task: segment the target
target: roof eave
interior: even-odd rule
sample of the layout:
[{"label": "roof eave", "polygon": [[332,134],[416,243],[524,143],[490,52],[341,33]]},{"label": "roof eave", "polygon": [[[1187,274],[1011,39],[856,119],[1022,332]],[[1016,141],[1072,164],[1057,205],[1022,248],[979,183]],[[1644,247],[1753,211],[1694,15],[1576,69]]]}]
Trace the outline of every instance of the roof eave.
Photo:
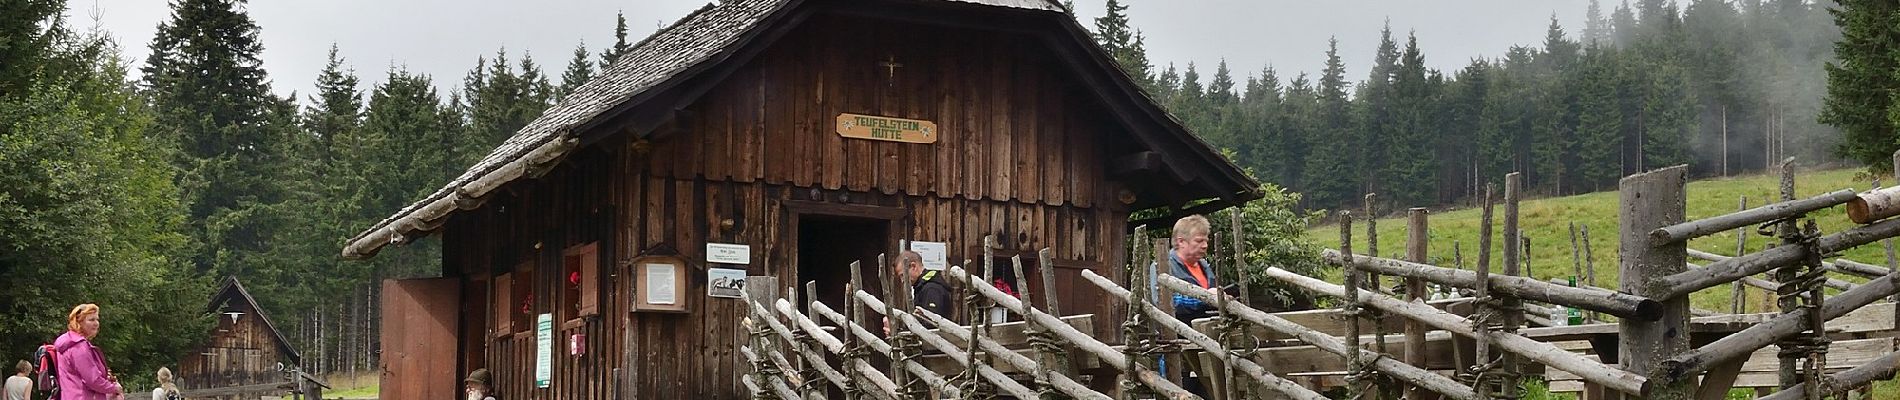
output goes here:
[{"label": "roof eave", "polygon": [[474,208],[492,191],[523,176],[542,172],[561,159],[576,147],[578,140],[569,132],[564,132],[535,147],[525,156],[512,161],[506,165],[455,189],[450,195],[439,197],[423,207],[391,221],[375,226],[349,241],[343,250],[341,257],[353,260],[366,259],[376,254],[383,246],[408,242],[424,236],[440,227],[449,215],[456,211]]}]

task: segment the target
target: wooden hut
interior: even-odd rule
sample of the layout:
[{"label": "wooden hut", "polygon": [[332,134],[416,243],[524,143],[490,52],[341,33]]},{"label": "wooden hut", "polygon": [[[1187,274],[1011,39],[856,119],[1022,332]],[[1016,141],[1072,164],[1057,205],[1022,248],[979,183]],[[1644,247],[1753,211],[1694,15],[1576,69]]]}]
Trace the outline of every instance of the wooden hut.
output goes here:
[{"label": "wooden hut", "polygon": [[705,6],[651,36],[451,182],[359,234],[343,250],[344,258],[370,258],[381,248],[438,233],[443,247],[443,279],[384,282],[384,398],[444,398],[473,368],[491,369],[503,398],[740,398],[745,305],[732,295],[733,275],[776,276],[787,282],[817,281],[822,301],[841,302],[848,263],[896,252],[903,241],[938,244],[951,265],[981,257],[982,237],[996,236],[1002,257],[1053,248],[1055,264],[1029,267],[1054,269],[1067,314],[1098,313],[1096,332],[1114,332],[1113,311],[1079,277],[1084,269],[1122,280],[1131,212],[1152,210],[1161,222],[1258,198],[1258,185],[1155,104],[1056,2],[1043,0],[728,0]]},{"label": "wooden hut", "polygon": [[292,368],[300,365],[302,358],[293,346],[264,313],[254,298],[236,277],[228,277],[206,306],[205,311],[218,319],[205,344],[182,357],[174,374],[181,389],[194,398],[241,399],[256,399],[264,395],[281,396],[287,388],[294,389],[294,384],[282,368]]}]

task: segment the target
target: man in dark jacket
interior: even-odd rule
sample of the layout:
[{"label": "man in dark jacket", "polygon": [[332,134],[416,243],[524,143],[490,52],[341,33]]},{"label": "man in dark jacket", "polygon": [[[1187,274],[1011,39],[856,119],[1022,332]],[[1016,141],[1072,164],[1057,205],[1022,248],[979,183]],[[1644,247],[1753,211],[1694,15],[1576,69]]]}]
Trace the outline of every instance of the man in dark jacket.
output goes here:
[{"label": "man in dark jacket", "polygon": [[[893,272],[909,281],[914,306],[951,320],[955,320],[955,314],[951,313],[953,303],[949,286],[938,270],[924,270],[920,253],[906,250],[898,258]],[[886,318],[886,333],[888,336],[890,320]],[[924,320],[928,326],[928,319]]]},{"label": "man in dark jacket", "polygon": [[912,282],[911,288],[915,306],[948,318],[952,316],[951,312],[953,304],[949,286],[938,270],[924,270],[920,253],[906,250],[900,256],[900,268],[904,276]]}]

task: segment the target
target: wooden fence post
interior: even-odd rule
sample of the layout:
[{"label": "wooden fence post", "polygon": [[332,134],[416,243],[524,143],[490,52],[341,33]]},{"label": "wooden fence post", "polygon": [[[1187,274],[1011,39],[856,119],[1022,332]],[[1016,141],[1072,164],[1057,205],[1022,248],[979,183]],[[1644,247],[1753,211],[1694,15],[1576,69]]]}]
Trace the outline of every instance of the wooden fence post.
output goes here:
[{"label": "wooden fence post", "polygon": [[[1424,208],[1410,208],[1408,212],[1408,221],[1407,260],[1419,263],[1428,263],[1428,211]],[[1407,318],[1405,328],[1404,360],[1410,365],[1425,365],[1425,337],[1427,329],[1422,322]],[[1416,277],[1406,277],[1405,282],[1407,299],[1416,302],[1427,299],[1424,280]],[[1404,398],[1410,400],[1421,400],[1427,398],[1431,393],[1416,386],[1408,385]]]},{"label": "wooden fence post", "polygon": [[[1489,297],[1490,254],[1492,246],[1492,225],[1494,208],[1493,197],[1495,189],[1494,184],[1487,184],[1483,195],[1477,260],[1474,269],[1477,278],[1474,293],[1477,299],[1482,300]],[[1483,369],[1488,369],[1492,363],[1491,348],[1492,343],[1489,333],[1491,324],[1486,320],[1475,324],[1476,335],[1474,346],[1474,357],[1469,366],[1461,366],[1460,374],[1472,374],[1471,382],[1476,391],[1487,398],[1496,394],[1495,388],[1487,384],[1481,373]],[[1473,302],[1473,314],[1483,313],[1486,305]]]},{"label": "wooden fence post", "polygon": [[[1139,367],[1153,370],[1157,367],[1146,354],[1152,344],[1155,334],[1142,323],[1141,311],[1131,306],[1127,308],[1128,315],[1122,325],[1124,340],[1123,354],[1124,362],[1129,368],[1120,371],[1118,399],[1133,400],[1145,395],[1153,395],[1138,380],[1134,375]],[[1134,249],[1133,257],[1136,261],[1130,268],[1129,285],[1140,289],[1130,291],[1126,302],[1131,305],[1143,302],[1153,287],[1149,282],[1149,275],[1155,273],[1155,269],[1159,267],[1157,256],[1165,256],[1165,253],[1157,254],[1142,248],[1148,245],[1145,225],[1136,228],[1132,242]]]},{"label": "wooden fence post", "polygon": [[[1346,356],[1346,363],[1348,370],[1347,389],[1349,398],[1361,398],[1363,394],[1363,387],[1359,381],[1363,361],[1358,351],[1362,346],[1360,341],[1361,329],[1360,307],[1358,303],[1361,280],[1361,274],[1356,267],[1343,266],[1344,280],[1344,316],[1348,322],[1348,331],[1346,335],[1346,347],[1350,349]],[[1349,258],[1353,253],[1352,248],[1353,217],[1350,211],[1339,211],[1340,237],[1339,252]]]},{"label": "wooden fence post", "polygon": [[[1504,228],[1505,240],[1503,254],[1504,273],[1508,276],[1523,276],[1521,251],[1524,246],[1522,233],[1519,229],[1519,205],[1522,195],[1521,172],[1513,172],[1506,175]],[[1512,295],[1499,296],[1500,308],[1503,312],[1503,332],[1515,334],[1524,323],[1523,304],[1519,297]],[[1508,380],[1502,383],[1504,396],[1513,399],[1520,397],[1518,380],[1522,379],[1523,372],[1517,355],[1508,352],[1501,354],[1503,374]]]},{"label": "wooden fence post", "polygon": [[[1222,323],[1220,330],[1220,344],[1230,351],[1217,357],[1225,369],[1223,377],[1223,399],[1240,399],[1247,395],[1251,383],[1242,387],[1235,385],[1235,365],[1240,354],[1252,354],[1251,338],[1247,337],[1240,320],[1230,310],[1230,303],[1235,300],[1223,295],[1217,301]],[[1230,282],[1239,285],[1239,300],[1243,305],[1248,297],[1248,284],[1245,271],[1246,267],[1245,240],[1243,226],[1243,206],[1236,206],[1229,210],[1231,237],[1232,243],[1230,247],[1233,257],[1230,263],[1234,269],[1234,275],[1220,280],[1222,284]]]},{"label": "wooden fence post", "polygon": [[[1367,222],[1367,254],[1375,257],[1379,256],[1377,222],[1376,193],[1367,193],[1364,198]],[[1391,354],[1386,339],[1386,332],[1383,314],[1374,310],[1367,316],[1373,327],[1375,351],[1381,354]],[[1389,380],[1375,376],[1375,383],[1379,390],[1379,398],[1388,400],[1398,398],[1400,394]],[[1364,275],[1367,279],[1363,284],[1375,293],[1387,293],[1383,284],[1382,273],[1372,272]]]},{"label": "wooden fence post", "polygon": [[[779,349],[771,334],[771,326],[762,320],[750,322],[751,336],[750,348],[759,356],[752,366],[754,374],[750,377],[764,389],[753,393],[753,399],[777,399],[781,397],[769,389],[772,382],[781,381],[780,375],[782,371],[765,355],[778,353]],[[777,299],[778,283],[776,277],[764,276],[749,276],[746,283],[747,301],[760,305],[769,304]],[[747,314],[754,318],[767,318],[767,316]]]},{"label": "wooden fence post", "polygon": [[[1595,278],[1594,263],[1591,242],[1588,235],[1588,225],[1584,224],[1579,227],[1579,233],[1582,240],[1582,246],[1584,257],[1585,276],[1582,278],[1588,286],[1595,287],[1603,287],[1598,285]],[[1597,311],[1590,311],[1588,318],[1593,321],[1603,321]]]},{"label": "wooden fence post", "polygon": [[[1739,280],[1731,285],[1732,290],[1731,303],[1731,314],[1740,314],[1745,313],[1747,308],[1745,304],[1747,299],[1746,288],[1743,282]],[[1737,228],[1734,233],[1737,237],[1735,257],[1739,257],[1745,255],[1746,249],[1746,240],[1749,233],[1746,228]],[[1747,196],[1740,196],[1738,210],[1747,210]]]},{"label": "wooden fence post", "polygon": [[[1663,303],[1663,317],[1655,322],[1621,318],[1619,325],[1619,347],[1617,362],[1623,369],[1648,376],[1659,367],[1662,361],[1689,350],[1689,309],[1687,296],[1660,298],[1670,290],[1659,278],[1686,271],[1686,243],[1678,241],[1653,247],[1647,233],[1654,229],[1682,222],[1686,211],[1685,192],[1687,167],[1680,165],[1625,177],[1619,184],[1620,266],[1619,289],[1624,292],[1652,298]],[[1695,383],[1693,377],[1667,382],[1650,380],[1646,391],[1653,400],[1684,400],[1693,395]]]},{"label": "wooden fence post", "polygon": [[[828,366],[818,365],[802,355],[816,352],[818,339],[809,332],[799,329],[788,329],[793,334],[792,341],[800,357],[796,357],[801,377],[799,393],[806,399],[823,399],[827,397],[828,391],[820,382],[824,378],[823,371],[820,367],[828,368]],[[813,312],[810,305],[816,303],[820,299],[815,280],[806,282],[804,286],[805,299],[803,303],[798,303],[798,295],[789,296],[794,304],[805,304],[807,309],[807,316]]]}]

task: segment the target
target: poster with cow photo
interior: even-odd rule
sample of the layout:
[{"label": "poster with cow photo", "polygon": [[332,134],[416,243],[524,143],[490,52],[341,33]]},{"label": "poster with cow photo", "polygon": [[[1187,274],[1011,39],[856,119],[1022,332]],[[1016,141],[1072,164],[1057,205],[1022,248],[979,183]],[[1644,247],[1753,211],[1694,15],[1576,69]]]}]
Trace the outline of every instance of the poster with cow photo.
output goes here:
[{"label": "poster with cow photo", "polygon": [[734,298],[743,298],[747,271],[743,269],[710,268],[708,272],[709,283],[708,288],[708,293],[711,297]]}]

